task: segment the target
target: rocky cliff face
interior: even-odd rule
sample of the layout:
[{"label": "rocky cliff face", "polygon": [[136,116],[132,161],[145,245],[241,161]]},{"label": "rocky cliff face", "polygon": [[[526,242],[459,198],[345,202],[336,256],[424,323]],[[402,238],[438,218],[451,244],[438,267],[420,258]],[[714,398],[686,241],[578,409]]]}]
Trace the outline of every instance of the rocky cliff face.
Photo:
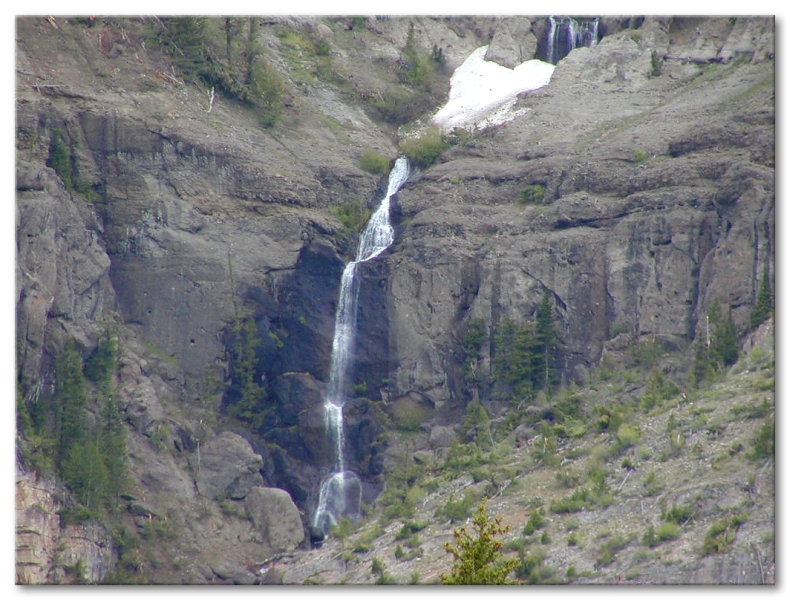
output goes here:
[{"label": "rocky cliff face", "polygon": [[[699,332],[700,321],[714,297],[733,309],[735,321],[745,327],[764,263],[773,253],[774,162],[773,65],[762,47],[741,66],[718,66],[737,43],[719,31],[726,21],[649,20],[639,28],[604,37],[596,48],[579,48],[559,64],[549,85],[521,99],[529,113],[479,139],[455,147],[399,197],[405,227],[391,256],[390,300],[392,376],[402,390],[418,389],[440,402],[462,395],[462,383],[450,376],[458,362],[454,334],[465,321],[480,317],[494,327],[501,318],[532,318],[536,313],[543,290],[550,290],[558,308],[566,378],[578,378],[606,352],[620,351],[625,343],[654,338],[673,348],[686,348]],[[724,46],[699,56],[697,26],[715,29]],[[543,196],[525,204],[520,193],[531,185]],[[654,75],[651,68],[652,55],[662,57]],[[732,35],[741,35],[743,29],[732,24]],[[763,31],[759,21],[750,27]]]},{"label": "rocky cliff face", "polygon": [[[87,357],[107,323],[116,326],[121,343],[118,395],[128,430],[128,449],[134,480],[126,521],[142,531],[144,518],[170,522],[179,533],[173,555],[152,568],[153,582],[246,581],[237,570],[299,545],[304,537],[290,504],[270,487],[287,489],[307,524],[329,456],[321,409],[328,371],[339,275],[354,246],[332,209],[350,203],[369,206],[382,194],[380,177],[361,170],[358,159],[364,149],[395,158],[397,133],[370,101],[399,91],[398,66],[412,21],[419,48],[443,50],[446,79],[473,49],[490,42],[489,57],[510,66],[535,55],[543,26],[541,19],[466,18],[263,19],[255,35],[286,82],[285,116],[274,129],[261,128],[254,112],[223,96],[211,105],[205,88],[184,82],[146,38],[146,28],[159,26],[154,19],[18,19],[17,24],[17,386],[28,404],[51,392],[53,362],[68,337],[76,338]],[[559,63],[549,86],[520,98],[523,117],[455,144],[397,195],[397,243],[378,260],[363,266],[356,379],[360,393],[346,409],[351,467],[364,479],[366,502],[380,491],[384,454],[381,434],[406,410],[451,426],[470,396],[461,374],[460,338],[471,319],[482,318],[492,330],[503,318],[532,319],[546,289],[556,305],[564,380],[580,380],[602,357],[643,339],[655,339],[674,349],[686,350],[701,330],[701,318],[714,298],[732,307],[737,325],[745,327],[765,263],[773,272],[774,202],[774,95],[773,20],[741,18],[611,18],[601,23],[606,35],[595,48],[579,48]],[[222,384],[228,380],[228,328],[240,313],[253,317],[258,341],[255,372],[277,417],[254,432],[224,414]],[[326,42],[332,75],[321,74],[317,60],[287,34]],[[49,166],[55,136],[69,149],[72,183]],[[490,369],[490,348],[483,349],[482,369]],[[99,568],[89,570],[90,580],[104,576]]]}]

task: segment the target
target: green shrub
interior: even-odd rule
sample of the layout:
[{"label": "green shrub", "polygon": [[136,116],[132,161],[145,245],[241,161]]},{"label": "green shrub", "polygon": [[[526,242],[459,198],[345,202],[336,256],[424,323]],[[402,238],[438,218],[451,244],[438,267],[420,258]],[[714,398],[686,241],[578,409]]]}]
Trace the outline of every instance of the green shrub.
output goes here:
[{"label": "green shrub", "polygon": [[437,510],[436,516],[448,520],[453,523],[465,521],[470,516],[474,500],[472,494],[465,494],[463,499],[459,500],[454,500],[452,496],[443,507]]},{"label": "green shrub", "polygon": [[773,418],[766,419],[751,442],[753,449],[748,455],[749,458],[756,460],[773,457],[775,453],[775,422]]},{"label": "green shrub", "polygon": [[98,513],[85,506],[77,504],[60,509],[57,513],[60,517],[61,521],[61,526],[65,526],[71,524],[81,525],[91,520],[98,519]]},{"label": "green shrub", "polygon": [[563,498],[551,501],[550,506],[550,510],[555,513],[560,514],[577,512],[594,507],[593,495],[588,488],[582,488],[575,491],[570,495]]},{"label": "green shrub", "polygon": [[638,427],[634,425],[622,424],[617,430],[617,439],[620,447],[623,449],[631,447],[639,441],[641,433]]},{"label": "green shrub", "polygon": [[651,66],[650,77],[657,77],[661,75],[662,65],[663,61],[659,57],[657,51],[653,50],[651,53]]},{"label": "green shrub", "polygon": [[382,120],[393,125],[399,126],[413,121],[431,109],[435,104],[433,96],[427,92],[409,89],[403,86],[390,86],[381,95],[372,97],[368,101]]},{"label": "green shrub", "polygon": [[653,368],[648,378],[645,392],[640,399],[641,406],[646,410],[649,410],[658,404],[675,396],[680,392],[680,388],[658,368]]},{"label": "green shrub", "polygon": [[541,184],[533,184],[525,187],[519,194],[519,199],[522,204],[531,204],[542,203],[546,190],[545,186]]},{"label": "green shrub", "polygon": [[580,483],[581,476],[577,473],[573,472],[568,469],[563,469],[555,473],[555,478],[559,486],[565,488],[576,488]]},{"label": "green shrub", "polygon": [[642,543],[646,546],[652,548],[656,547],[660,543],[657,536],[654,525],[651,524],[648,529],[643,535],[642,539]]},{"label": "green shrub", "polygon": [[678,525],[671,522],[667,522],[660,525],[657,531],[657,535],[659,542],[677,539],[680,530]]},{"label": "green shrub", "polygon": [[415,534],[424,529],[427,525],[427,523],[412,521],[407,521],[402,527],[396,535],[395,539],[399,541],[408,539]]},{"label": "green shrub", "polygon": [[704,539],[702,551],[703,556],[707,556],[713,554],[721,554],[727,552],[730,548],[735,540],[738,528],[747,520],[745,515],[738,514],[715,521],[707,531]]},{"label": "green shrub", "polygon": [[644,163],[649,158],[648,153],[641,149],[642,148],[638,148],[634,150],[634,161],[638,164]]},{"label": "green shrub", "polygon": [[418,138],[406,138],[401,141],[400,146],[401,151],[406,155],[410,162],[420,168],[426,168],[432,165],[441,154],[447,149],[449,145],[438,127],[431,127],[423,133]]},{"label": "green shrub", "polygon": [[388,158],[372,150],[366,149],[361,153],[359,160],[360,167],[367,172],[377,175],[386,173],[388,171],[390,162]]},{"label": "green shrub", "polygon": [[554,568],[543,563],[546,557],[546,552],[543,548],[538,548],[529,553],[519,552],[520,559],[515,574],[518,579],[532,585],[541,584],[560,583],[557,580]]},{"label": "green shrub", "polygon": [[648,369],[653,367],[663,352],[662,344],[656,340],[645,340],[637,343],[631,348],[630,359],[628,366],[637,367]]},{"label": "green shrub", "polygon": [[652,496],[656,495],[661,492],[663,488],[663,484],[659,481],[655,472],[651,470],[646,477],[643,485],[645,489],[644,494],[646,496]]},{"label": "green shrub", "polygon": [[598,568],[612,564],[617,553],[624,548],[630,543],[630,539],[620,536],[616,536],[603,543],[599,550],[599,554],[594,566]]},{"label": "green shrub", "polygon": [[673,523],[678,525],[682,525],[691,520],[694,514],[694,510],[692,506],[688,505],[682,506],[674,506],[666,513],[665,520],[668,523]]},{"label": "green shrub", "polygon": [[538,509],[533,511],[523,530],[524,535],[532,535],[535,531],[544,527],[550,522],[545,518],[543,509]]},{"label": "green shrub", "polygon": [[622,424],[625,417],[623,410],[616,407],[595,406],[593,412],[596,417],[596,427],[599,432],[609,432],[616,433]]},{"label": "green shrub", "polygon": [[285,84],[279,72],[266,60],[261,57],[253,65],[248,86],[249,94],[242,98],[257,108],[259,121],[263,127],[271,127],[278,122],[284,109],[283,98],[285,91]]},{"label": "green shrub", "polygon": [[447,457],[442,467],[444,474],[449,475],[457,474],[463,472],[469,472],[483,464],[484,464],[485,457],[476,443],[460,444],[458,440],[454,440],[447,454]]},{"label": "green shrub", "polygon": [[330,207],[330,211],[339,219],[343,227],[345,235],[348,235],[359,232],[364,226],[370,217],[371,211],[365,206],[358,202],[346,202],[345,204]]}]

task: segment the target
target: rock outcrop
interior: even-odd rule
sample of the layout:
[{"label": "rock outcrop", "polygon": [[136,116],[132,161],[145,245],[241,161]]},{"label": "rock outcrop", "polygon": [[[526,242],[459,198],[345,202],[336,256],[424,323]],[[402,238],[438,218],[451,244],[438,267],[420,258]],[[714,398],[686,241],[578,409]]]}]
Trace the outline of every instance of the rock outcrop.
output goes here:
[{"label": "rock outcrop", "polygon": [[[741,330],[746,326],[762,268],[773,252],[773,65],[758,58],[771,53],[772,38],[762,39],[752,51],[757,63],[739,68],[719,66],[683,85],[650,70],[654,51],[666,64],[694,59],[672,53],[688,51],[686,42],[673,45],[689,25],[684,21],[648,19],[639,30],[624,30],[603,39],[596,48],[579,48],[560,62],[549,85],[521,98],[529,113],[477,141],[454,147],[414,185],[401,191],[398,204],[405,224],[389,260],[390,377],[398,391],[419,390],[441,403],[466,394],[459,373],[462,356],[456,333],[469,319],[482,318],[492,334],[501,318],[533,319],[545,290],[553,296],[563,348],[564,377],[572,378],[576,368],[596,364],[618,332],[627,332],[630,343],[655,338],[670,348],[686,348],[696,338],[702,317],[714,299],[731,308]],[[524,201],[523,189],[541,190],[541,197]],[[731,25],[734,38],[743,30]]]},{"label": "rock outcrop", "polygon": [[59,513],[67,507],[62,500],[65,496],[65,489],[52,481],[39,478],[33,473],[18,469],[16,477],[16,584],[71,583],[97,583],[102,581],[115,564],[114,546],[110,533],[95,520],[80,524],[68,523]]}]

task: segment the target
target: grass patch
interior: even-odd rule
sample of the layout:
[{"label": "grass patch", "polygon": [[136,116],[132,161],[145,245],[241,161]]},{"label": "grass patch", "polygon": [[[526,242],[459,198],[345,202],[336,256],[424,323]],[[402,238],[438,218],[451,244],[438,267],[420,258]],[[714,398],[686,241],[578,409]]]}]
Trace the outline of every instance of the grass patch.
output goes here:
[{"label": "grass patch", "polygon": [[390,162],[388,158],[372,150],[366,149],[361,153],[359,160],[360,167],[367,172],[377,175],[384,174],[388,171]]},{"label": "grass patch", "polygon": [[407,138],[401,141],[400,146],[401,150],[413,164],[420,168],[426,168],[432,165],[443,152],[449,147],[449,143],[445,139],[438,127],[431,127],[418,137],[414,138]]},{"label": "grass patch", "polygon": [[365,206],[357,202],[346,202],[344,204],[330,207],[330,211],[340,221],[346,235],[356,233],[360,231],[370,217],[371,211]]}]

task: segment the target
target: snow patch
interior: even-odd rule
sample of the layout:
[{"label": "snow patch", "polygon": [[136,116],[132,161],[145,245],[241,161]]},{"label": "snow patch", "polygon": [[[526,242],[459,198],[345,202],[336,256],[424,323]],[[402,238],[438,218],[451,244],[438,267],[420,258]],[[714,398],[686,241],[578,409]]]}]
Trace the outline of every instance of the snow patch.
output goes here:
[{"label": "snow patch", "polygon": [[456,69],[451,79],[451,88],[448,101],[432,118],[432,122],[444,131],[449,132],[456,128],[486,127],[507,122],[526,112],[528,109],[514,109],[519,93],[537,89],[548,84],[555,68],[552,64],[536,59],[526,61],[511,69],[483,59],[489,46],[483,46],[474,51],[461,66]]}]

